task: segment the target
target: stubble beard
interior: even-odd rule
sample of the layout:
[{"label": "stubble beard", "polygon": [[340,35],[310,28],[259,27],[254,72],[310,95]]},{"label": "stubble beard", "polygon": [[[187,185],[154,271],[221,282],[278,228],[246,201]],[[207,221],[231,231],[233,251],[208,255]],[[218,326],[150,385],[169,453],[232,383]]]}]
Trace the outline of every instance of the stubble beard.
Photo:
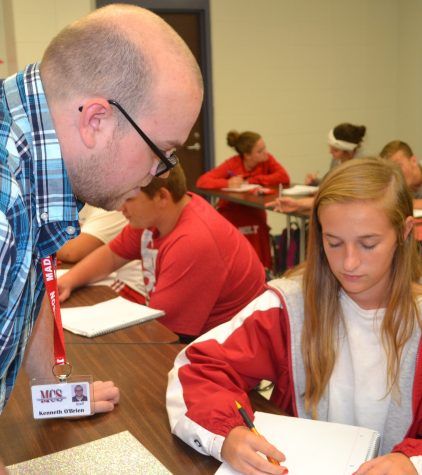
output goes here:
[{"label": "stubble beard", "polygon": [[69,171],[71,181],[74,194],[82,202],[107,210],[116,210],[122,203],[122,195],[117,192],[121,190],[111,189],[109,183],[114,183],[113,176],[116,171],[116,167],[117,153],[116,146],[109,143],[107,149],[107,154],[100,157],[96,155],[92,155],[86,159],[81,159],[77,161],[73,171]]}]

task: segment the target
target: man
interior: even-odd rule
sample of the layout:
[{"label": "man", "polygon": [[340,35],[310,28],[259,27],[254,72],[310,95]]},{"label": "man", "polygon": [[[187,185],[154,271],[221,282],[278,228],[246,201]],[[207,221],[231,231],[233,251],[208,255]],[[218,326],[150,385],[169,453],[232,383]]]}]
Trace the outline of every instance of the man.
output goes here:
[{"label": "man", "polygon": [[[127,5],[112,5],[96,11],[65,28],[48,46],[41,63],[28,66],[24,71],[6,79],[0,85],[0,174],[1,186],[0,225],[0,412],[10,395],[27,345],[26,368],[31,377],[43,377],[50,374],[53,363],[53,320],[49,304],[43,297],[44,287],[40,265],[41,258],[52,254],[78,232],[78,209],[83,201],[107,209],[119,208],[127,198],[136,196],[142,186],[147,185],[155,174],[164,173],[178,161],[173,148],[184,142],[198,114],[202,99],[202,85],[198,67],[188,48],[174,31],[157,16],[141,8]],[[95,391],[97,412],[112,410],[120,394],[111,382],[98,384]]]},{"label": "man", "polygon": [[84,394],[82,385],[75,385],[74,390],[74,394],[75,394],[72,398],[72,402],[82,402],[87,401],[87,396]]},{"label": "man", "polygon": [[402,141],[395,140],[386,144],[380,152],[380,157],[391,160],[399,165],[405,178],[407,184],[413,193],[414,199],[413,203],[415,208],[422,208],[422,167],[408,144]]},{"label": "man", "polygon": [[263,292],[265,281],[264,269],[256,253],[244,236],[209,204],[196,194],[187,193],[185,177],[180,166],[175,166],[166,180],[155,178],[137,197],[128,199],[121,209],[130,222],[114,240],[98,249],[81,261],[59,279],[60,300],[65,300],[75,288],[102,278],[133,259],[142,259],[143,272],[147,295],[146,299],[124,288],[122,294],[134,300],[165,311],[165,315],[159,321],[179,335],[181,342],[188,342],[217,325],[228,320],[254,298]]}]

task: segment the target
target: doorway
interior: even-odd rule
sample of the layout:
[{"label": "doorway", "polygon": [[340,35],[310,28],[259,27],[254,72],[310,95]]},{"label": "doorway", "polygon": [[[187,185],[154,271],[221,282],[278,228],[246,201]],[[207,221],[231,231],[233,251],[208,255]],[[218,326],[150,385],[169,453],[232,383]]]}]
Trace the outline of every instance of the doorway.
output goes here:
[{"label": "doorway", "polygon": [[204,102],[199,116],[184,146],[176,151],[186,175],[188,189],[193,190],[197,179],[200,175],[214,166],[214,139],[212,105],[212,88],[210,22],[209,0],[147,0],[116,2],[108,0],[96,0],[97,8],[113,3],[125,3],[142,6],[152,11],[161,17],[172,26],[188,45],[200,66],[204,80]]}]

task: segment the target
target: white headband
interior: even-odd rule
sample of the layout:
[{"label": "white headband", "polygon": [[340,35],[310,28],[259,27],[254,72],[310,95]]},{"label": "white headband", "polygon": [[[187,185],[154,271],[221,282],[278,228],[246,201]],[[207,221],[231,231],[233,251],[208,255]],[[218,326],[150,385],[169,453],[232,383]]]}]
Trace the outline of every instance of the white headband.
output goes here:
[{"label": "white headband", "polygon": [[328,134],[328,144],[333,147],[340,150],[345,151],[351,151],[355,150],[358,146],[360,144],[357,144],[341,140],[335,138],[333,131],[333,129],[331,129]]}]

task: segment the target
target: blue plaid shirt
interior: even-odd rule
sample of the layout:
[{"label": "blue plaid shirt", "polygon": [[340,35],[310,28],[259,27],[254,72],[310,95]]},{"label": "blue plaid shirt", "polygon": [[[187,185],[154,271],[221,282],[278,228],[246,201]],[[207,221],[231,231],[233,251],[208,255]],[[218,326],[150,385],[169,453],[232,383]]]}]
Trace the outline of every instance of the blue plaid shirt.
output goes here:
[{"label": "blue plaid shirt", "polygon": [[0,82],[0,413],[3,408],[13,387],[23,356],[26,345],[39,310],[44,291],[44,285],[40,264],[40,258],[51,255],[69,239],[79,233],[78,208],[63,161],[59,144],[48,107],[39,72],[39,64],[30,65],[23,71]]}]

